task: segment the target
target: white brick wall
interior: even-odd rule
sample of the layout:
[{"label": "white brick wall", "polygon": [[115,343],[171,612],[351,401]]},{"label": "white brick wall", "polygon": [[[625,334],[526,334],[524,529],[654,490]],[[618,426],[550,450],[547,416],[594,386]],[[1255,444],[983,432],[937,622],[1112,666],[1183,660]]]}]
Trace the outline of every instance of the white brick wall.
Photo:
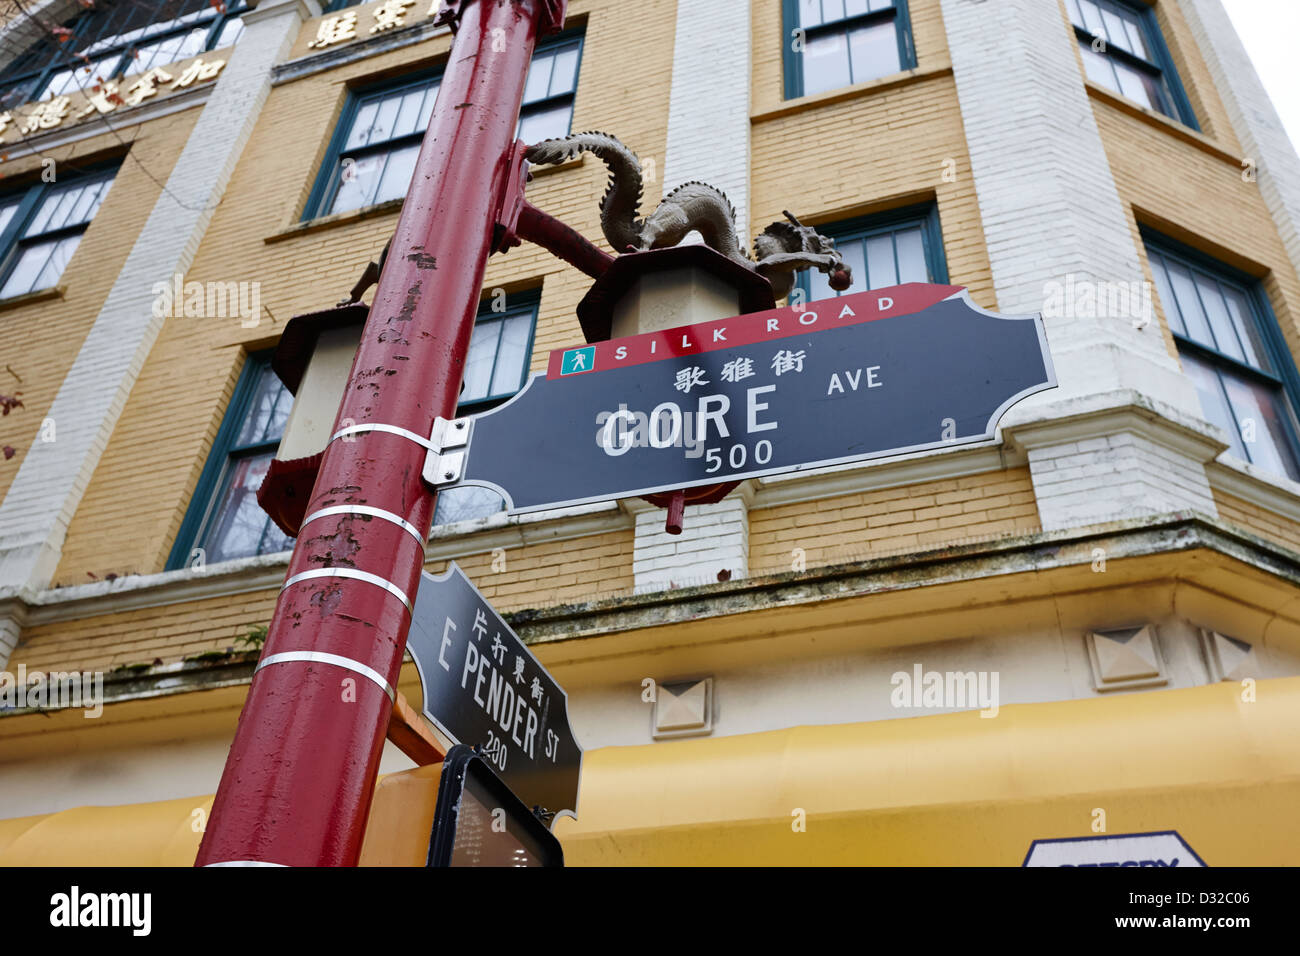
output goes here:
[{"label": "white brick wall", "polygon": [[642,592],[719,582],[719,572],[728,572],[731,580],[746,577],[748,564],[748,508],[745,500],[736,494],[714,505],[689,506],[685,510],[682,534],[674,536],[664,532],[665,511],[657,509],[637,514],[634,553],[634,573],[635,591]]},{"label": "white brick wall", "polygon": [[[941,0],[999,310],[1013,314],[1043,312],[1060,387],[1019,403],[1002,421],[1026,449],[1044,529],[1094,524],[1111,519],[1190,509],[1216,514],[1204,467],[1218,446],[1208,437],[1163,443],[1151,435],[1205,433],[1195,389],[1165,348],[1159,326],[1152,318],[1143,328],[1139,309],[1120,315],[1094,314],[1076,296],[1073,310],[1064,294],[1057,315],[1049,314],[1049,291],[1093,282],[1093,293],[1144,282],[1140,256],[1108,162],[1077,58],[1074,36],[1053,0],[999,0],[987,3]],[[1179,427],[1130,429],[1133,414],[1111,414],[1083,426],[1073,440],[1060,440],[1059,430],[1024,424],[1077,415],[1081,403],[1118,409],[1141,405],[1145,422],[1155,408],[1181,422]],[[1111,433],[1088,430],[1097,425],[1118,430]]]},{"label": "white brick wall", "polygon": [[[1099,283],[1143,281],[1138,252],[1108,162],[1076,58],[1075,40],[1054,0],[1001,0],[985,3],[943,0],[942,6],[982,220],[1000,311],[1016,314],[1044,311],[1048,282],[1065,283],[1067,275]],[[1130,387],[1190,413],[1200,414],[1195,392],[1167,352],[1155,322],[1139,331],[1130,317],[1074,317],[1047,318],[1047,332],[1061,384],[1058,390],[1029,399],[1007,416],[1011,421],[1026,409],[1067,398]]]},{"label": "white brick wall", "polygon": [[[699,180],[722,189],[736,209],[740,241],[747,245],[750,152],[749,119],[751,61],[750,9],[747,0],[693,0],[678,4],[666,150],[663,169],[664,193],[686,181]],[[686,508],[683,533],[677,537],[664,532],[664,511],[657,509],[637,515],[634,555],[634,580],[637,591],[716,582],[719,570],[728,569],[735,579],[747,574],[748,538],[747,504],[734,496],[717,504]],[[687,239],[698,241],[698,233]]]},{"label": "white brick wall", "polygon": [[1129,432],[1121,432],[1099,437],[1029,449],[1028,457],[1043,530],[1051,530],[1099,523],[1109,520],[1195,509],[1210,516],[1217,513],[1203,464],[1150,438]]},{"label": "white brick wall", "polygon": [[1203,55],[1231,122],[1248,158],[1255,161],[1258,188],[1277,225],[1292,265],[1300,273],[1300,160],[1244,48],[1219,0],[1179,0],[1197,44]]},{"label": "white brick wall", "polygon": [[41,588],[48,584],[57,565],[66,530],[163,321],[152,315],[153,286],[187,270],[268,92],[271,67],[287,54],[303,18],[319,11],[314,0],[265,0],[245,20],[246,26],[166,184],[55,399],[49,413],[57,428],[57,442],[34,441],[0,507],[0,587]]},{"label": "white brick wall", "polygon": [[751,49],[749,0],[693,0],[678,4],[666,150],[663,166],[664,192],[691,179],[706,182],[724,191],[735,207],[742,241],[747,242],[750,141],[749,105],[750,101]]}]

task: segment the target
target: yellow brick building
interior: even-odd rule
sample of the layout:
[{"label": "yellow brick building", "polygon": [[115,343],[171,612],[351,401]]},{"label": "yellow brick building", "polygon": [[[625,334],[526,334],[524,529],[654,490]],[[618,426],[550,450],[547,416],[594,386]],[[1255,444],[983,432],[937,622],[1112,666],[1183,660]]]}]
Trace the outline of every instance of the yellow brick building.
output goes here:
[{"label": "yellow brick building", "polygon": [[[457,562],[567,690],[574,729],[587,751],[579,818],[556,824],[569,863],[1022,863],[1035,840],[1174,831],[1208,864],[1296,864],[1300,753],[1284,729],[1300,710],[1300,164],[1218,0],[644,0],[570,0],[565,27],[535,54],[519,134],[529,141],[591,128],[615,134],[642,158],[645,214],[674,185],[700,179],[726,190],[750,239],[787,209],[835,238],[863,288],[918,281],[964,285],[977,306],[1014,315],[1042,312],[1060,385],[1012,408],[995,443],[748,481],[721,503],[688,508],[682,536],[666,535],[661,511],[632,499],[513,518],[488,496],[449,492],[426,548],[430,572]],[[14,689],[21,672],[101,674],[103,710],[12,703],[0,710],[0,862],[190,862],[284,572],[287,541],[252,499],[291,405],[268,363],[290,317],[335,305],[390,237],[452,38],[428,3],[269,0],[217,9],[196,0],[104,4],[94,11],[50,0],[3,27],[0,193],[0,394],[20,400],[0,420],[0,664]],[[465,414],[502,402],[557,349],[584,341],[574,310],[592,280],[527,243],[489,261],[475,345],[491,363],[462,393]],[[535,172],[528,200],[596,240],[607,168],[591,154]],[[50,834],[71,826],[138,827],[132,851],[111,840],[73,857]],[[993,690],[991,700],[901,694],[915,674]],[[420,682],[408,662],[399,689],[418,709]],[[413,765],[390,743],[384,771]],[[834,295],[813,276],[799,295]]]}]

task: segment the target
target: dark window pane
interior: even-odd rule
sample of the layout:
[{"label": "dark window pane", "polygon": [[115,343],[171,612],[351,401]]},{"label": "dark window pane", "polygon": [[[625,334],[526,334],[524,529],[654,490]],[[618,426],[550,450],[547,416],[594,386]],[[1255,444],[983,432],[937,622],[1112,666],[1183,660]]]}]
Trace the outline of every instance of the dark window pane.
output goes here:
[{"label": "dark window pane", "polygon": [[925,258],[922,232],[920,228],[912,228],[898,231],[895,235],[899,276],[900,283],[929,281],[928,272]]},{"label": "dark window pane", "polygon": [[1188,336],[1206,346],[1212,348],[1216,347],[1205,315],[1201,307],[1190,272],[1178,262],[1167,261],[1167,269],[1177,301],[1180,313],[1186,326]]},{"label": "dark window pane", "polygon": [[802,57],[804,94],[810,95],[850,85],[851,75],[847,37],[841,32],[807,39]]},{"label": "dark window pane", "polygon": [[554,55],[546,53],[535,54],[530,65],[526,81],[523,102],[530,103],[546,98],[549,90],[554,62]]},{"label": "dark window pane", "polygon": [[1079,5],[1079,0],[1066,0],[1067,13],[1072,23],[1078,26],[1085,26],[1085,22],[1082,15]]},{"label": "dark window pane", "polygon": [[546,139],[559,138],[568,135],[571,121],[572,103],[562,103],[536,111],[527,111],[521,117],[517,137],[528,144],[534,144]]},{"label": "dark window pane", "polygon": [[1081,54],[1087,77],[1094,82],[1114,92],[1119,92],[1119,82],[1116,77],[1109,58],[1094,52],[1088,42],[1081,39],[1079,43]]},{"label": "dark window pane", "polygon": [[502,323],[498,320],[478,322],[473,330],[464,379],[464,386],[460,394],[460,401],[464,403],[478,401],[489,397],[491,384],[502,327]]},{"label": "dark window pane", "polygon": [[263,553],[272,553],[292,549],[292,541],[278,530],[256,501],[256,493],[268,469],[273,452],[232,461],[225,477],[216,508],[201,546],[206,551],[206,561],[213,562]]},{"label": "dark window pane", "polygon": [[372,204],[387,157],[386,153],[379,153],[355,159],[346,158],[341,162],[337,174],[339,181],[338,189],[328,212],[334,213],[357,209]]},{"label": "dark window pane", "polygon": [[850,35],[850,45],[852,82],[859,83],[900,72],[900,65],[896,30],[892,21],[853,30]]},{"label": "dark window pane", "polygon": [[575,44],[557,51],[549,90],[549,95],[553,96],[575,91],[576,86],[579,46]]},{"label": "dark window pane", "polygon": [[1216,281],[1203,273],[1195,272],[1194,275],[1201,305],[1206,314],[1219,351],[1239,361],[1245,361],[1246,357],[1240,345]]},{"label": "dark window pane", "polygon": [[532,323],[531,314],[516,316],[503,320],[497,351],[496,367],[491,380],[491,396],[511,395],[520,388],[528,362],[528,346]]},{"label": "dark window pane", "polygon": [[505,506],[504,499],[498,494],[488,489],[467,486],[449,489],[438,493],[435,510],[434,524],[439,525],[471,520],[490,516],[503,510]]},{"label": "dark window pane", "polygon": [[894,256],[892,234],[885,234],[867,239],[865,243],[866,259],[865,288],[875,289],[897,284],[896,264]]},{"label": "dark window pane", "polygon": [[418,142],[391,152],[372,202],[379,203],[405,196],[412,178],[420,147]]},{"label": "dark window pane", "polygon": [[1248,363],[1264,371],[1272,371],[1272,364],[1267,357],[1267,352],[1253,311],[1246,296],[1243,292],[1227,283],[1220,282],[1219,287],[1233,325],[1246,351]]},{"label": "dark window pane", "polygon": [[1300,474],[1281,418],[1286,414],[1279,390],[1239,378],[1221,370],[1221,374],[1242,440],[1252,463],[1272,473],[1300,480]]},{"label": "dark window pane", "polygon": [[253,387],[254,393],[244,421],[234,442],[235,448],[279,440],[292,404],[292,396],[267,364],[258,371]]},{"label": "dark window pane", "polygon": [[1153,277],[1161,305],[1165,313],[1167,321],[1172,331],[1186,335],[1186,328],[1178,309],[1178,304],[1168,280],[1165,258],[1155,253],[1151,253],[1150,260]]},{"label": "dark window pane", "polygon": [[1077,0],[1083,16],[1085,28],[1097,36],[1104,36],[1104,23],[1101,13],[1096,4],[1089,0]]},{"label": "dark window pane", "polygon": [[37,282],[59,243],[55,241],[46,241],[27,246],[20,254],[19,258],[9,277],[0,291],[0,298],[10,297],[27,293],[37,288]]},{"label": "dark window pane", "polygon": [[1184,350],[1180,355],[1184,369],[1195,385],[1205,418],[1222,429],[1227,434],[1232,454],[1244,460],[1249,460],[1241,439],[1233,414],[1229,406],[1217,373],[1214,368]]}]

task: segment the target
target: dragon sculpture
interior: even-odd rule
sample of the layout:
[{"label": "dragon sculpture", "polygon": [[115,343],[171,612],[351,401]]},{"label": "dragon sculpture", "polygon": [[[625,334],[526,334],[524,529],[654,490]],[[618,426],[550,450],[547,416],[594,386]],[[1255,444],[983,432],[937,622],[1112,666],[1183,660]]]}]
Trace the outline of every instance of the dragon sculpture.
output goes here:
[{"label": "dragon sculpture", "polygon": [[815,268],[827,275],[830,286],[840,292],[851,285],[851,272],[829,238],[800,223],[790,212],[783,213],[789,221],[772,222],[754,241],[754,260],[748,256],[738,236],[735,209],[721,190],[701,182],[687,182],[670,191],[656,209],[644,219],[637,218],[642,196],[642,176],[639,158],[613,135],[592,131],[539,142],[526,149],[525,158],[538,166],[559,164],[585,151],[601,159],[610,170],[610,182],[600,204],[602,232],[617,252],[642,251],[678,245],[691,231],[699,231],[706,245],[770,281],[775,299],[785,298],[792,290],[797,269]]}]

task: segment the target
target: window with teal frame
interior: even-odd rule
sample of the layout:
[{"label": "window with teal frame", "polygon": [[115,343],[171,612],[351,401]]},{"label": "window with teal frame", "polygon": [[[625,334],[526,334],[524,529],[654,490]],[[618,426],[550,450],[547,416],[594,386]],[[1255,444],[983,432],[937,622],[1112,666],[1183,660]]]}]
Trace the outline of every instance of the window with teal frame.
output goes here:
[{"label": "window with teal frame", "polygon": [[243,29],[242,15],[249,10],[244,0],[219,4],[206,0],[86,0],[77,14],[48,30],[0,70],[0,110],[6,110],[30,100],[43,100],[91,87],[100,82],[153,69],[236,43]]},{"label": "window with teal frame", "polygon": [[290,550],[294,542],[277,528],[255,499],[257,492],[277,449],[294,399],[271,369],[269,352],[248,356],[166,565],[172,569],[195,564],[196,550],[200,548],[203,564]]},{"label": "window with teal frame", "polygon": [[782,0],[784,33],[783,61],[785,98],[789,99],[819,93],[886,76],[915,67],[907,0]]},{"label": "window with teal frame", "polygon": [[109,191],[116,171],[116,167],[69,177],[63,182],[35,184],[23,190],[0,195],[0,300],[55,287],[80,243],[81,238]]},{"label": "window with teal frame", "polygon": [[796,283],[808,302],[910,282],[948,283],[948,276],[937,209],[932,203],[836,223],[818,225],[818,231],[835,241],[836,248],[852,271],[854,285],[842,294],[831,289],[824,274],[814,269],[803,270]]},{"label": "window with teal frame", "polygon": [[1194,129],[1199,127],[1164,41],[1153,9],[1145,4],[1123,0],[1066,0],[1066,8],[1075,32],[1087,76],[1092,81],[1143,106],[1171,117]]},{"label": "window with teal frame", "polygon": [[[349,98],[334,132],[326,158],[303,213],[303,221],[375,205],[405,196],[440,87],[441,75],[427,72],[379,86],[356,90]],[[569,134],[582,45],[582,34],[569,32],[537,44],[527,78],[517,135],[528,143]]]},{"label": "window with teal frame", "polygon": [[1143,236],[1157,292],[1185,372],[1196,385],[1205,417],[1225,431],[1234,456],[1271,473],[1300,481],[1300,433],[1295,412],[1300,406],[1300,376],[1267,299],[1258,281],[1190,248],[1143,229]]},{"label": "window with teal frame", "polygon": [[[472,337],[457,415],[464,416],[483,412],[502,404],[518,392],[528,378],[539,298],[536,290],[507,295],[504,311],[492,311],[493,300],[489,299],[480,307]],[[466,487],[449,489],[438,494],[433,524],[447,524],[489,516],[503,510],[504,500],[489,488]]]}]

